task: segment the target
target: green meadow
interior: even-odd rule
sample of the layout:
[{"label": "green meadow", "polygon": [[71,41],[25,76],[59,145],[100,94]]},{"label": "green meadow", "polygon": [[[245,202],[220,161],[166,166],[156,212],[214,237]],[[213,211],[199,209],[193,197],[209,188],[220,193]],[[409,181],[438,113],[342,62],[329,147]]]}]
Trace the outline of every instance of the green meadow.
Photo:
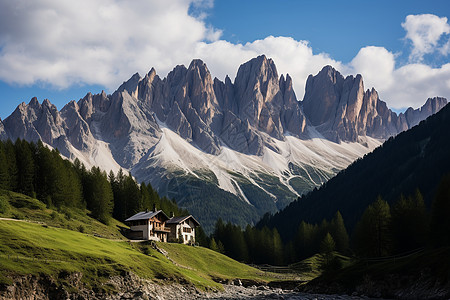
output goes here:
[{"label": "green meadow", "polygon": [[[222,289],[220,282],[236,279],[247,279],[263,283],[276,279],[269,274],[233,260],[217,252],[201,247],[195,247],[177,244],[157,243],[157,247],[166,250],[168,258],[153,247],[150,242],[136,243],[129,242],[121,236],[120,229],[126,226],[116,221],[107,226],[91,218],[83,210],[58,211],[47,207],[37,200],[20,194],[4,191],[0,194],[2,206],[1,218],[11,218],[16,220],[1,219],[0,225],[0,283],[9,284],[15,276],[28,274],[39,275],[43,274],[56,278],[62,278],[60,274],[82,273],[82,282],[85,287],[114,293],[114,287],[106,283],[112,277],[132,272],[142,278],[161,283],[177,282],[191,284],[202,290],[214,289],[218,290]],[[59,283],[70,288],[72,283],[59,279]]]}]

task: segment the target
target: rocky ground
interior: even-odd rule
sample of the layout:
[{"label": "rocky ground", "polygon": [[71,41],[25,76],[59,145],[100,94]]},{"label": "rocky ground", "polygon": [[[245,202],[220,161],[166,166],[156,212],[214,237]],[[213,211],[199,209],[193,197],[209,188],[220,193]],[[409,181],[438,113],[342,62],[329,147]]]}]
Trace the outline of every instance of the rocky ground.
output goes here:
[{"label": "rocky ground", "polygon": [[226,285],[223,292],[215,293],[209,293],[205,295],[200,295],[199,299],[215,299],[219,300],[232,299],[275,299],[298,300],[331,300],[340,299],[344,300],[351,299],[370,299],[364,296],[336,295],[327,295],[313,294],[301,293],[290,290],[284,290],[277,288],[272,289],[266,286],[261,286],[257,287],[255,286],[246,288],[241,286]]},{"label": "rocky ground", "polygon": [[114,296],[110,299],[156,299],[160,300],[171,299],[184,299],[189,300],[193,299],[197,300],[210,299],[217,300],[262,299],[309,300],[332,300],[371,299],[365,296],[347,295],[327,295],[303,293],[290,290],[283,290],[279,288],[271,288],[267,286],[258,286],[247,287],[232,285],[224,285],[224,291],[217,291],[203,292],[181,285],[171,285],[162,287],[160,286],[153,287],[143,292],[143,290]]},{"label": "rocky ground", "polygon": [[112,277],[106,285],[116,291],[115,293],[107,293],[97,290],[87,289],[81,282],[81,274],[77,273],[69,274],[67,278],[63,278],[67,282],[71,282],[70,286],[63,286],[53,279],[46,276],[37,276],[30,275],[13,278],[14,284],[0,287],[0,299],[75,299],[79,300],[86,299],[106,299],[110,300],[127,299],[163,300],[170,299],[184,299],[188,300],[193,299],[214,299],[218,300],[233,299],[276,299],[299,300],[364,299],[368,297],[352,295],[326,295],[303,293],[296,290],[290,290],[266,286],[256,286],[254,285],[246,287],[238,284],[231,284],[223,285],[224,289],[223,291],[212,290],[208,291],[201,291],[191,285],[179,283],[161,281],[157,283],[151,281],[143,280],[131,273],[121,276]]}]

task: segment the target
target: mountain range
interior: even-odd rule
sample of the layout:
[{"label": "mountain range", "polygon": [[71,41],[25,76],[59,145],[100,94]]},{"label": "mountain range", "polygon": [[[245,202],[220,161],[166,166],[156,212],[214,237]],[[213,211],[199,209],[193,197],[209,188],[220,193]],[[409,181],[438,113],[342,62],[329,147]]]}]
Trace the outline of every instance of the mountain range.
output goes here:
[{"label": "mountain range", "polygon": [[288,75],[279,76],[274,61],[262,55],[241,65],[233,82],[228,76],[222,81],[212,77],[205,63],[197,59],[192,61],[189,67],[178,65],[164,78],[159,77],[153,68],[143,77],[136,73],[113,93],[88,94],[77,102],[71,101],[60,110],[46,99],[41,104],[35,97],[27,104],[21,103],[12,114],[0,123],[0,138],[14,140],[18,138],[34,141],[41,140],[48,145],[58,149],[63,156],[72,159],[78,158],[88,167],[96,165],[107,171],[122,168],[130,171],[137,180],[151,183],[161,194],[174,198],[181,207],[185,207],[199,219],[208,232],[218,217],[241,225],[254,222],[266,212],[274,212],[286,206],[299,196],[324,183],[356,159],[373,150],[388,138],[414,126],[446,105],[448,100],[439,97],[431,98],[419,109],[410,108],[403,113],[397,114],[389,109],[385,102],[381,101],[375,89],[365,90],[361,75],[344,77],[331,66],[325,66],[317,75],[308,77],[303,101],[298,100],[293,89],[293,79]]}]

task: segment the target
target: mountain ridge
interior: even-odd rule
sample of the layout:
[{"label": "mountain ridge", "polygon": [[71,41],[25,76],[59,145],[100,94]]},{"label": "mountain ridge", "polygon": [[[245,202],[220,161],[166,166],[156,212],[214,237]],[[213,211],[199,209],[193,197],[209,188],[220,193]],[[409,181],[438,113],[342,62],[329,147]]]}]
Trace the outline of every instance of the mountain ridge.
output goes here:
[{"label": "mountain ridge", "polygon": [[[77,102],[71,101],[59,111],[47,99],[41,104],[34,97],[29,104],[21,103],[14,112],[0,124],[0,137],[14,139],[21,138],[33,141],[40,139],[46,144],[59,149],[62,155],[72,159],[78,158],[88,166],[97,165],[107,170],[129,169],[139,181],[151,182],[158,190],[165,191],[194,213],[205,214],[212,210],[200,208],[201,203],[215,207],[213,195],[204,196],[204,188],[211,193],[220,193],[232,209],[225,215],[213,214],[242,225],[253,222],[266,211],[274,212],[285,206],[298,196],[320,185],[353,161],[377,147],[382,141],[441,109],[448,102],[443,98],[430,98],[421,109],[409,109],[403,114],[398,115],[387,108],[374,89],[365,91],[361,75],[344,77],[331,66],[326,66],[316,76],[309,75],[303,102],[297,100],[290,75],[278,75],[274,61],[262,55],[241,65],[233,83],[228,75],[223,82],[211,76],[205,62],[194,59],[189,66],[178,65],[162,80],[153,68],[142,78],[137,72],[126,81],[113,93],[88,94]],[[247,211],[245,218],[233,216],[233,210],[239,215],[240,211]]]},{"label": "mountain ridge", "polygon": [[258,226],[262,227],[277,228],[284,240],[291,240],[296,233],[295,231],[301,221],[312,223],[318,223],[324,218],[329,220],[339,210],[343,217],[350,232],[354,229],[355,225],[369,204],[373,203],[377,197],[381,197],[391,205],[402,196],[409,197],[419,190],[427,207],[431,208],[436,191],[442,178],[450,172],[450,160],[447,155],[450,144],[450,134],[446,129],[450,123],[450,106],[447,105],[441,110],[412,128],[388,140],[384,144],[355,162],[319,188],[301,197],[276,214],[262,220]]}]

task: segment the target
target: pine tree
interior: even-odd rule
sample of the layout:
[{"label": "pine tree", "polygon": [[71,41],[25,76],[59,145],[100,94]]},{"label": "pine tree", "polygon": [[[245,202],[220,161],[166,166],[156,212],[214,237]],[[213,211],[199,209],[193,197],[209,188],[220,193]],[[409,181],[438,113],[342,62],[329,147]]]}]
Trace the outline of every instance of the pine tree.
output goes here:
[{"label": "pine tree", "polygon": [[48,207],[53,206],[52,196],[55,193],[57,177],[55,162],[51,150],[44,146],[42,142],[38,140],[37,149],[37,156],[36,163],[37,161],[36,172],[36,187],[37,197],[47,204]]},{"label": "pine tree", "polygon": [[446,174],[448,175],[443,176],[439,185],[437,191],[432,207],[431,224],[431,237],[432,243],[435,247],[446,246],[450,245],[450,178],[450,174]]},{"label": "pine tree", "polygon": [[73,163],[73,166],[77,172],[79,176],[80,175],[81,177],[80,169],[81,171],[82,165],[81,161],[77,158],[76,157]]},{"label": "pine tree", "polygon": [[257,247],[259,250],[259,262],[257,263],[272,263],[273,259],[274,248],[272,231],[266,226],[265,226],[258,232],[257,243]]},{"label": "pine tree", "polygon": [[220,217],[216,222],[215,227],[214,234],[213,234],[217,242],[225,237],[225,225],[222,219]]},{"label": "pine tree", "polygon": [[236,225],[230,224],[232,223],[228,223],[225,227],[225,232],[226,237],[221,240],[224,244],[225,252],[227,255],[239,261],[243,262],[248,260],[248,250],[245,241],[243,233],[240,227]]},{"label": "pine tree", "polygon": [[144,182],[142,182],[140,188],[141,201],[140,202],[141,205],[139,210],[144,210],[146,209],[151,210],[153,204],[151,203],[150,194],[149,190],[147,186]]},{"label": "pine tree", "polygon": [[366,209],[356,227],[355,232],[355,248],[361,255],[381,257],[390,254],[392,242],[391,237],[391,217],[389,204],[379,196],[375,202]]},{"label": "pine tree", "polygon": [[225,249],[223,243],[219,240],[217,244],[218,252],[223,254],[225,253]]},{"label": "pine tree", "polygon": [[335,242],[330,233],[327,233],[321,243],[320,247],[320,251],[323,255],[324,254],[328,255],[334,251],[336,246]]},{"label": "pine tree", "polygon": [[320,248],[320,253],[321,253],[323,258],[324,258],[323,264],[321,267],[326,270],[330,268],[331,263],[333,259],[333,252],[335,249],[335,242],[330,233],[327,233],[321,243]]},{"label": "pine tree", "polygon": [[203,229],[201,226],[200,226],[195,229],[195,240],[199,245],[204,247],[208,247],[209,243],[209,242],[208,238]]},{"label": "pine tree", "polygon": [[114,202],[113,217],[119,220],[123,221],[132,215],[128,215],[127,200],[124,189],[124,185],[125,177],[121,168],[119,170],[115,179],[111,184],[111,178],[109,179],[110,181],[113,193]]},{"label": "pine tree", "polygon": [[65,196],[64,205],[71,207],[83,208],[82,191],[82,187],[80,178],[76,170],[70,161],[60,159],[63,165],[64,175],[64,183],[66,191]]},{"label": "pine tree", "polygon": [[330,224],[330,232],[336,244],[336,250],[342,253],[346,251],[349,247],[349,238],[344,222],[343,218],[340,212],[338,210],[335,215]]},{"label": "pine tree", "polygon": [[108,180],[110,183],[112,187],[116,184],[117,184],[115,177],[115,175],[113,171],[111,169],[108,175]]},{"label": "pine tree", "polygon": [[249,257],[249,262],[251,263],[255,263],[256,261],[256,257],[259,249],[257,249],[256,244],[256,229],[250,225],[248,224],[244,232],[244,238],[247,246]]},{"label": "pine tree", "polygon": [[85,200],[86,198],[87,208],[91,210],[93,217],[106,224],[110,221],[113,208],[113,195],[110,183],[108,181],[106,173],[101,171],[98,167],[93,167],[88,174],[86,179],[83,184],[83,189]]},{"label": "pine tree", "polygon": [[34,165],[33,154],[30,145],[25,141],[18,139],[15,144],[15,149],[17,161],[18,173],[18,182],[17,191],[29,196],[33,196],[34,190],[34,176],[35,172]]},{"label": "pine tree", "polygon": [[130,172],[125,178],[124,181],[124,194],[126,198],[126,208],[127,216],[131,216],[139,212],[139,208],[141,207],[140,201],[141,203],[141,197],[139,187],[134,179],[131,174]]},{"label": "pine tree", "polygon": [[294,247],[297,253],[296,258],[297,260],[301,260],[314,254],[315,250],[313,245],[315,232],[314,226],[303,221],[302,221],[299,226],[296,237],[294,243]]},{"label": "pine tree", "polygon": [[209,243],[209,248],[214,251],[219,252],[219,249],[217,244],[214,238],[211,238],[210,245]]},{"label": "pine tree", "polygon": [[81,200],[82,196],[81,187],[81,183],[79,178],[72,166],[70,162],[62,159],[60,155],[57,151],[53,150],[52,153],[54,162],[54,181],[50,183],[53,186],[51,195],[53,203],[57,207],[65,206],[72,207],[81,207]]},{"label": "pine tree", "polygon": [[7,161],[8,174],[9,178],[9,189],[13,191],[17,191],[18,183],[18,170],[16,153],[14,144],[10,141],[12,140],[7,140],[5,144],[5,153]]},{"label": "pine tree", "polygon": [[273,246],[272,263],[275,265],[283,265],[284,261],[283,252],[284,250],[282,241],[278,231],[275,227],[273,230],[272,228],[272,240]]},{"label": "pine tree", "polygon": [[405,198],[402,194],[398,201],[393,206],[391,211],[392,217],[392,225],[393,239],[396,251],[399,253],[419,248],[425,245],[427,241],[427,237],[429,230],[429,219],[424,202],[423,197],[419,190],[417,189],[412,197]]},{"label": "pine tree", "polygon": [[4,143],[0,141],[0,189],[3,189],[8,190],[9,188],[9,183],[8,164]]}]

